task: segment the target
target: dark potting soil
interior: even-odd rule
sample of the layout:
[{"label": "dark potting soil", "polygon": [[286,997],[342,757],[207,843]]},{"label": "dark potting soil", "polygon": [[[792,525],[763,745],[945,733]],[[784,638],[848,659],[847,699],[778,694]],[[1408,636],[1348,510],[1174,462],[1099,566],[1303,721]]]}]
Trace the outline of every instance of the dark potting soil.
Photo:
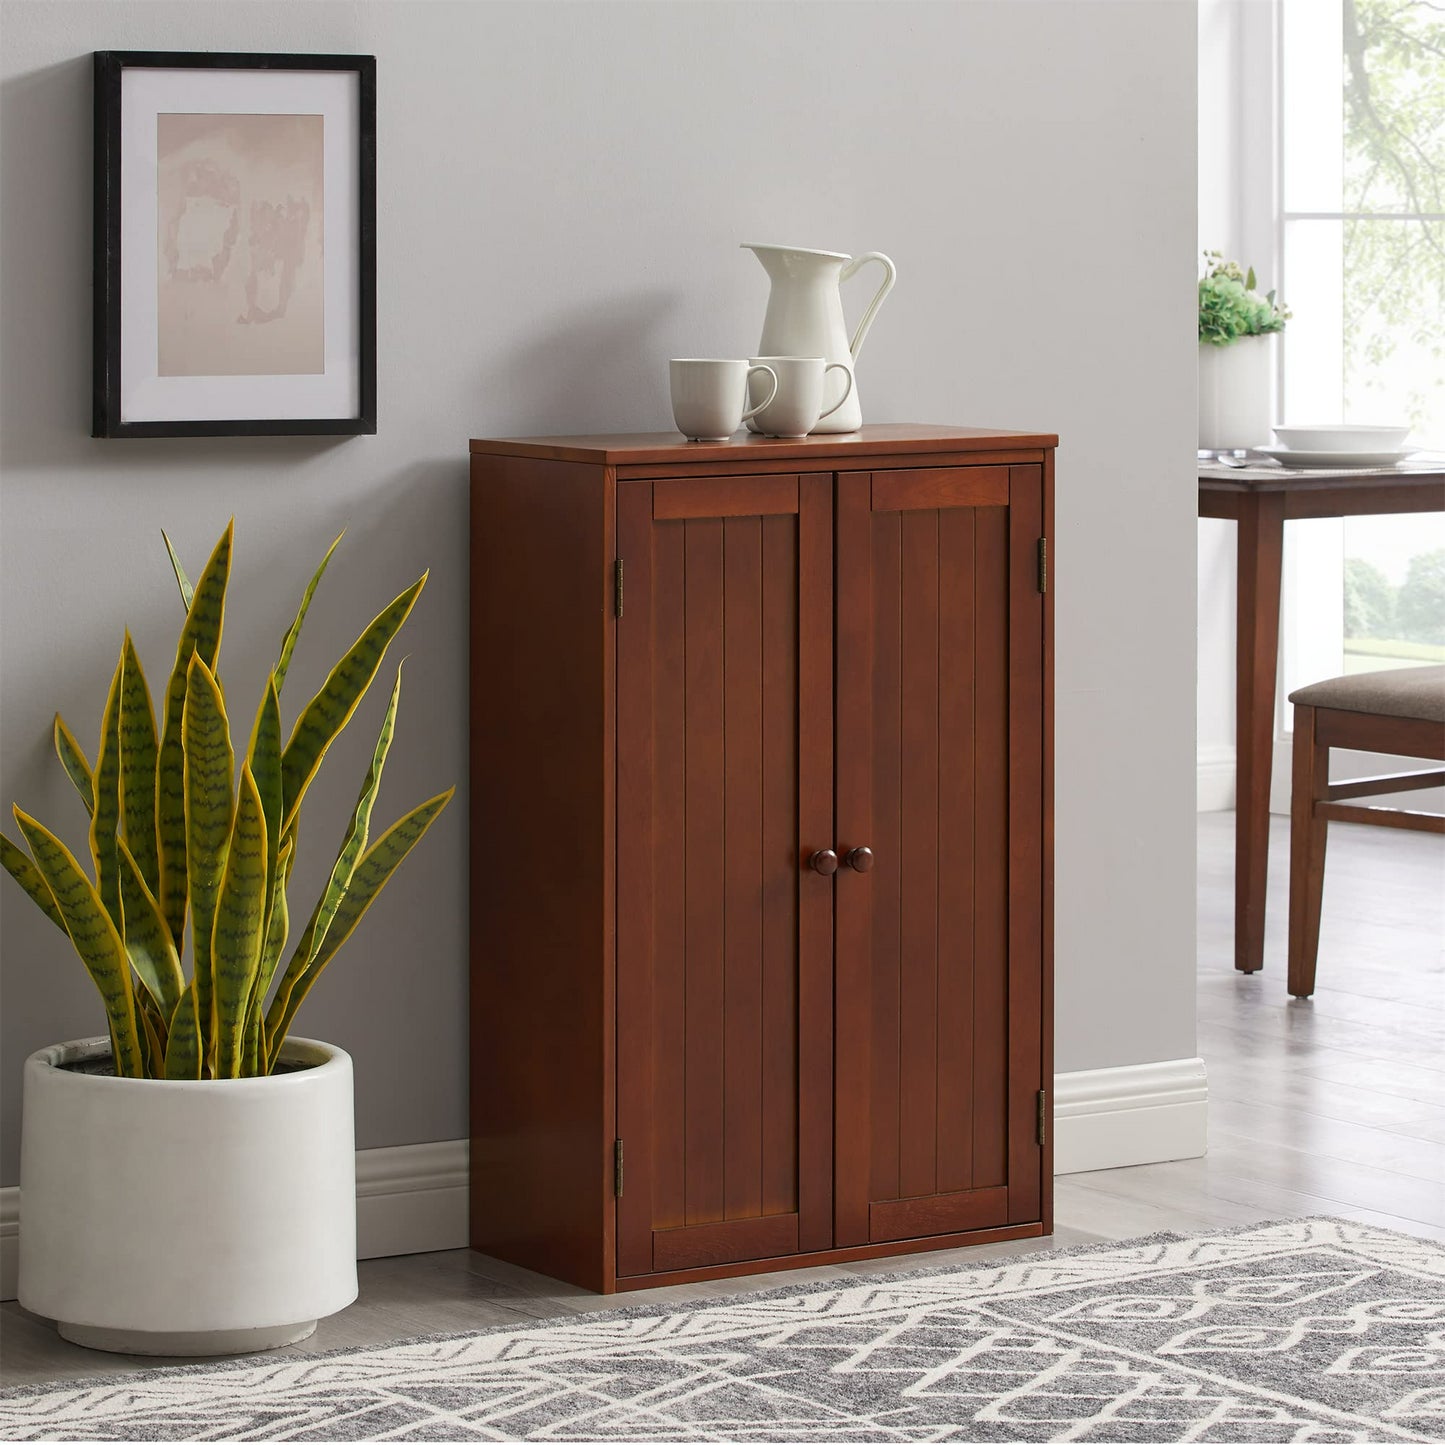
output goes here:
[{"label": "dark potting soil", "polygon": [[[114,1060],[111,1055],[99,1055],[65,1063],[58,1066],[63,1070],[85,1075],[111,1077],[115,1076]],[[311,1068],[313,1064],[281,1061],[272,1072],[272,1075],[296,1073]]]}]

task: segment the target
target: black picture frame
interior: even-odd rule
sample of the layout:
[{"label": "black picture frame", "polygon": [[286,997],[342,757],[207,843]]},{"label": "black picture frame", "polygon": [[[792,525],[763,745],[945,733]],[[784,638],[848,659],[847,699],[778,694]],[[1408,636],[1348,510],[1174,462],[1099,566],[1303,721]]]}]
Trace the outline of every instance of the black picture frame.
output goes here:
[{"label": "black picture frame", "polygon": [[[93,383],[92,437],[131,438],[266,435],[359,435],[376,433],[376,57],[359,55],[141,51],[94,52]],[[121,119],[124,74],[141,68],[178,71],[355,72],[357,76],[356,115],[357,126],[354,233],[357,281],[352,345],[344,382],[353,397],[347,415],[295,416],[129,417],[123,412],[127,297],[124,284],[122,239],[126,200],[121,181],[128,139]],[[235,378],[214,378],[218,391]],[[326,216],[327,233],[340,229]]]}]

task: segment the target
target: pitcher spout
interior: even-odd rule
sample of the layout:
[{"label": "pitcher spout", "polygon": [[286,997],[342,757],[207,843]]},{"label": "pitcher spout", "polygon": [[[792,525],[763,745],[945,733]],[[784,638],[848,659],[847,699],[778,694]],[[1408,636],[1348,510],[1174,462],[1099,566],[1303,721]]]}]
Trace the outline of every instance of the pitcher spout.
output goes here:
[{"label": "pitcher spout", "polygon": [[761,243],[741,243],[740,249],[752,250],[770,276],[800,276],[820,273],[825,274],[834,267],[840,268],[852,259],[848,254],[822,250]]}]

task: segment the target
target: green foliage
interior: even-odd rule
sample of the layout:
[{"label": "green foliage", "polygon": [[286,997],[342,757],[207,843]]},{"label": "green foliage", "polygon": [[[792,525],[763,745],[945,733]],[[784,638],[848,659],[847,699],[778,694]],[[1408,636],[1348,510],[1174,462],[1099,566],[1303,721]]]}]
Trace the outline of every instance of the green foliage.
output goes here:
[{"label": "green foliage", "polygon": [[1292,313],[1277,301],[1273,289],[1262,297],[1257,293],[1254,268],[1244,272],[1236,262],[1224,260],[1219,252],[1209,251],[1205,254],[1206,272],[1198,283],[1199,309],[1199,341],[1219,346],[1228,345],[1242,337],[1281,331]]},{"label": "green foliage", "polygon": [[1396,604],[1400,635],[1410,641],[1439,644],[1445,643],[1445,549],[1437,549],[1412,556],[1410,560],[1405,581],[1400,588]]},{"label": "green foliage", "polygon": [[1438,0],[1344,0],[1343,17],[1345,123],[1343,221],[1343,322],[1346,396],[1358,400],[1379,387],[1383,365],[1403,345],[1437,364],[1415,366],[1403,397],[1395,395],[1392,403],[1420,429],[1441,423],[1439,392],[1445,349],[1445,227],[1438,217],[1445,212],[1445,13]]},{"label": "green foliage", "polygon": [[1344,631],[1348,638],[1390,638],[1395,634],[1395,590],[1384,574],[1373,564],[1363,559],[1350,557],[1344,561]]},{"label": "green foliage", "polygon": [[[313,577],[264,692],[237,788],[230,730],[217,668],[234,528],[229,525],[193,590],[168,538],[165,542],[188,611],[164,700],[164,731],[158,735],[148,687],[128,633],[110,686],[94,771],[63,721],[56,717],[56,752],[87,807],[94,883],[58,838],[17,807],[14,813],[30,852],[0,835],[0,863],[70,940],[103,996],[117,1074],[172,1079],[232,1078],[272,1072],[299,1004],[383,887],[453,796],[452,788],[412,809],[366,849],[369,821],[395,725],[401,676],[399,670],[361,796],[324,893],[270,1003],[266,1000],[289,932],[286,894],[303,796],[330,747],[352,716],[426,580],[425,575],[376,617],[303,709],[290,743],[282,749],[278,695],[306,612],[331,552]],[[182,954],[187,915],[192,923],[192,978],[185,981]]]}]

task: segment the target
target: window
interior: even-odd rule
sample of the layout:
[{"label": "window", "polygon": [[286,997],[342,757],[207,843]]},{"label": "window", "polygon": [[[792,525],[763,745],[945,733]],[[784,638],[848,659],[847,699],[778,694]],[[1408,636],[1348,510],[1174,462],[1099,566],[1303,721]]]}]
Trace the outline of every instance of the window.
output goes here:
[{"label": "window", "polygon": [[[1279,0],[1281,115],[1278,252],[1280,291],[1294,312],[1282,345],[1282,416],[1293,422],[1411,423],[1411,445],[1445,452],[1445,4],[1440,0]],[[1445,661],[1445,516],[1363,517],[1291,526],[1289,568],[1296,596],[1286,615],[1284,642],[1285,689],[1326,674]]]}]

